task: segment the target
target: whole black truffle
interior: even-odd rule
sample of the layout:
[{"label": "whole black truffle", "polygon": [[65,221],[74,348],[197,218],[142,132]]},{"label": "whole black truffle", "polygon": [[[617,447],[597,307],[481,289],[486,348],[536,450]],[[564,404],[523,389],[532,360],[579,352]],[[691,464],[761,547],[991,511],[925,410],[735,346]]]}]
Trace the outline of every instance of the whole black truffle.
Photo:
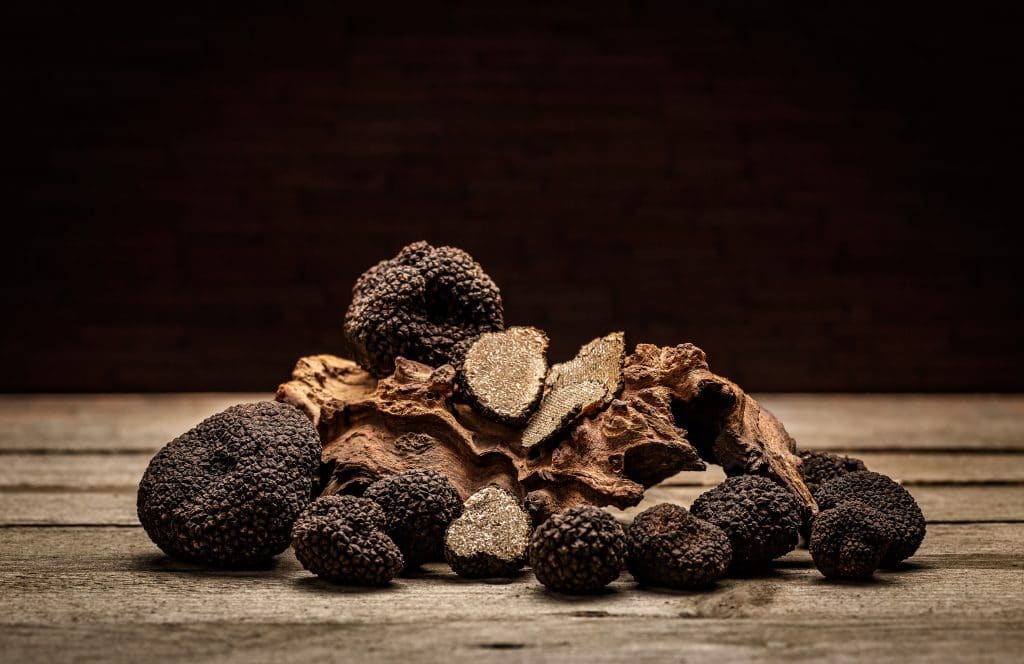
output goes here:
[{"label": "whole black truffle", "polygon": [[319,438],[309,419],[293,406],[275,401],[234,406],[208,418],[161,449],[150,462],[138,488],[137,505],[139,519],[151,539],[167,554],[184,561],[219,566],[248,566],[261,563],[287,549],[293,521],[310,501],[319,466],[321,447]]},{"label": "whole black truffle", "polygon": [[559,592],[576,593],[598,590],[618,578],[624,565],[628,549],[623,529],[610,514],[596,507],[584,505],[556,513],[535,529],[530,541],[529,556],[530,564],[538,581],[548,588]]},{"label": "whole black truffle", "polygon": [[726,534],[718,527],[695,517],[681,506],[664,503],[651,508],[638,515],[626,532],[629,548],[627,566],[636,581],[642,584],[679,588],[688,588],[705,586],[722,577],[728,569],[732,555],[730,542]]},{"label": "whole black truffle", "polygon": [[822,484],[838,477],[854,472],[867,470],[863,461],[859,459],[822,451],[805,451],[799,453],[802,463],[799,468],[800,475],[809,489],[812,493]]},{"label": "whole black truffle", "polygon": [[462,501],[455,488],[443,474],[434,470],[411,471],[386,477],[372,484],[366,490],[363,496],[378,503],[386,515],[386,532],[399,547],[405,559],[406,569],[413,569],[425,562],[442,559],[445,533],[452,521],[462,513]]},{"label": "whole black truffle", "polygon": [[307,570],[331,582],[358,585],[384,585],[397,575],[404,565],[404,559],[398,547],[384,532],[386,518],[380,506],[372,500],[350,496],[324,496],[311,503],[296,520],[292,530],[292,544],[297,558]]},{"label": "whole black truffle", "polygon": [[344,331],[355,360],[364,368],[379,378],[393,372],[395,358],[399,356],[435,367],[447,364],[458,366],[460,358],[454,356],[456,346],[485,332],[503,329],[503,308],[499,289],[468,253],[453,247],[434,247],[425,242],[418,242],[407,246],[394,258],[380,262],[361,275],[353,290],[353,299],[345,316]]},{"label": "whole black truffle", "polygon": [[797,543],[801,519],[801,506],[786,489],[765,477],[750,475],[728,477],[723,483],[699,496],[691,506],[691,514],[721,528],[729,538],[732,549],[732,570],[755,570],[794,549]]},{"label": "whole black truffle", "polygon": [[463,507],[463,514],[449,526],[445,539],[445,558],[458,575],[468,578],[480,578],[512,576],[525,565],[532,526],[530,518],[517,498],[510,493],[495,486],[488,486],[476,492],[467,499]]},{"label": "whole black truffle", "polygon": [[823,512],[851,500],[856,500],[871,506],[889,518],[894,530],[893,540],[879,566],[892,567],[914,554],[922,542],[926,532],[926,523],[922,512],[913,496],[903,487],[885,475],[869,471],[851,473],[825,483],[814,493],[814,497]]},{"label": "whole black truffle", "polygon": [[879,566],[895,536],[892,522],[881,512],[855,500],[821,511],[814,522],[809,547],[813,561],[821,573],[828,578],[859,579],[869,578]]}]

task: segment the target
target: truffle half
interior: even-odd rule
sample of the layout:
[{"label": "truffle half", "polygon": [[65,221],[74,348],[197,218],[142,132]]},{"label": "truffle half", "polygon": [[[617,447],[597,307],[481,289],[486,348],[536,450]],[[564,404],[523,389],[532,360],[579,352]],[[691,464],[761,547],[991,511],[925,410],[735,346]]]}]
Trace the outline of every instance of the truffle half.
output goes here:
[{"label": "truffle half", "polygon": [[894,539],[895,534],[892,522],[881,512],[861,502],[853,500],[820,512],[814,521],[809,546],[812,558],[816,566],[823,575],[830,578],[860,579],[869,578],[879,566]]},{"label": "truffle half", "polygon": [[548,339],[544,332],[532,327],[512,327],[500,332],[488,332],[481,335],[469,345],[464,355],[459,376],[459,386],[466,401],[484,416],[510,426],[520,426],[525,422],[541,397],[548,368],[546,354]]},{"label": "truffle half", "polygon": [[358,585],[385,585],[403,568],[404,560],[398,547],[384,532],[386,518],[380,506],[372,500],[350,496],[324,496],[310,504],[297,519],[292,530],[292,544],[297,558],[305,569],[331,582]]},{"label": "truffle half", "polygon": [[370,485],[363,495],[379,504],[386,515],[386,532],[398,546],[405,559],[406,569],[413,569],[428,561],[442,559],[445,533],[450,523],[462,513],[462,501],[456,490],[443,474],[434,470],[406,472],[386,477]]},{"label": "truffle half", "polygon": [[693,516],[682,506],[664,503],[646,510],[638,515],[626,531],[629,548],[627,566],[637,583],[675,588],[688,588],[705,586],[722,577],[728,569],[732,555],[729,539],[720,528]]},{"label": "truffle half", "polygon": [[488,486],[471,495],[463,505],[463,514],[449,526],[445,539],[445,558],[458,575],[469,578],[479,578],[512,576],[525,565],[532,526],[528,515],[516,497],[501,488]]},{"label": "truffle half", "polygon": [[584,505],[556,513],[535,529],[530,541],[529,558],[532,569],[539,582],[551,590],[569,593],[578,593],[598,590],[618,578],[625,562],[628,548],[623,530],[610,514],[596,507]]},{"label": "truffle half", "polygon": [[137,505],[139,519],[151,539],[168,555],[187,562],[229,567],[258,565],[288,548],[293,521],[310,501],[320,464],[320,440],[309,419],[293,406],[275,401],[234,406],[208,418],[161,449],[150,462],[138,488]]}]

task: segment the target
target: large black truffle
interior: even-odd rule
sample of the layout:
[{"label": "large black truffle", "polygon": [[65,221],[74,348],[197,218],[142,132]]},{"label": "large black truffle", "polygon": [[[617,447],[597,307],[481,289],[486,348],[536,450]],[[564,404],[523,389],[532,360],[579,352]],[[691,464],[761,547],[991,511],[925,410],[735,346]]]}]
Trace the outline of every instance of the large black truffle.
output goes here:
[{"label": "large black truffle", "polygon": [[822,451],[805,451],[799,453],[802,463],[799,468],[800,475],[809,489],[812,493],[823,483],[850,473],[867,470],[866,466],[862,460],[855,458]]},{"label": "large black truffle", "polygon": [[141,481],[137,498],[138,517],[149,536],[166,554],[184,561],[218,566],[241,567],[259,564],[287,549],[293,522],[311,499],[319,465],[321,447],[318,435],[307,417],[290,405],[274,401],[234,406],[201,422],[194,428],[166,445],[153,457]]},{"label": "large black truffle", "polygon": [[449,525],[445,538],[445,558],[456,573],[462,577],[471,578],[506,577],[514,575],[525,565],[532,526],[530,518],[517,498],[507,491],[495,486],[487,486],[470,496],[463,505],[463,514]]},{"label": "large black truffle", "polygon": [[850,500],[856,500],[871,506],[889,518],[894,528],[894,538],[879,566],[892,567],[914,554],[922,542],[926,532],[926,523],[922,512],[913,496],[903,487],[885,475],[870,471],[860,471],[851,473],[825,483],[814,493],[814,497],[822,511],[830,509]]},{"label": "large black truffle", "polygon": [[384,532],[386,517],[380,506],[372,500],[350,496],[324,496],[311,503],[296,520],[292,530],[292,544],[297,558],[307,570],[331,582],[358,585],[385,585],[404,567],[404,559],[398,547]]},{"label": "large black truffle", "polygon": [[386,516],[386,532],[396,543],[404,556],[407,569],[413,569],[429,561],[443,558],[445,532],[452,521],[462,513],[462,501],[455,488],[443,474],[434,470],[406,472],[386,477],[372,484],[366,490],[363,496],[379,503]]},{"label": "large black truffle", "polygon": [[538,581],[548,588],[559,592],[578,593],[598,590],[618,578],[625,562],[628,548],[623,530],[610,514],[596,507],[586,505],[568,509],[553,515],[535,529],[530,542],[529,556],[530,564]]},{"label": "large black truffle", "polygon": [[853,500],[820,512],[813,524],[809,547],[812,558],[819,571],[828,578],[852,579],[868,579],[879,566],[894,539],[895,535],[892,522],[881,512],[858,501]]},{"label": "large black truffle", "polygon": [[690,507],[692,514],[721,528],[728,535],[732,549],[732,570],[757,570],[796,547],[801,521],[801,507],[789,491],[767,478],[753,475],[740,475],[727,478],[723,483],[699,496]]},{"label": "large black truffle", "polygon": [[648,509],[637,516],[626,532],[629,548],[627,567],[636,581],[642,584],[678,588],[688,588],[705,586],[722,577],[728,569],[732,555],[730,542],[726,534],[718,527],[695,517],[681,506],[664,503]]},{"label": "large black truffle", "polygon": [[459,358],[454,355],[456,346],[485,332],[503,329],[503,309],[499,288],[468,253],[453,247],[434,247],[425,242],[418,242],[407,246],[394,258],[380,262],[361,275],[353,290],[353,299],[345,316],[344,331],[355,360],[364,368],[379,378],[393,372],[395,358],[400,356],[435,367],[447,364],[458,366]]}]

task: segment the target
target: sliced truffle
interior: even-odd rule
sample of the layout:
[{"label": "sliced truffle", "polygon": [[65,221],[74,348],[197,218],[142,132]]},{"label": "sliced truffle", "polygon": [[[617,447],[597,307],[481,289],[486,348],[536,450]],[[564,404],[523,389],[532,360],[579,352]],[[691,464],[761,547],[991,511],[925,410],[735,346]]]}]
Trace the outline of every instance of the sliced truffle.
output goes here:
[{"label": "sliced truffle", "polygon": [[462,501],[456,490],[443,474],[434,470],[406,472],[386,477],[373,483],[366,490],[363,496],[380,504],[386,516],[386,532],[398,546],[404,556],[407,569],[413,569],[428,561],[442,559],[445,533],[452,521],[462,513]]},{"label": "sliced truffle", "polygon": [[449,526],[445,539],[445,558],[458,575],[469,578],[505,577],[514,575],[525,565],[532,526],[528,515],[517,498],[501,488],[490,486],[478,491],[468,498],[463,507],[463,514]]},{"label": "sliced truffle", "polygon": [[859,459],[822,451],[812,451],[806,450],[799,453],[802,463],[799,468],[800,474],[808,488],[813,493],[821,484],[841,476],[854,472],[867,470],[863,461]]},{"label": "sliced truffle", "polygon": [[522,433],[521,444],[527,450],[552,439],[580,417],[591,414],[607,405],[622,387],[625,353],[624,336],[623,332],[614,332],[604,337],[595,339],[583,346],[572,360],[552,366],[545,381],[545,391],[539,407],[527,423]]},{"label": "sliced truffle", "polygon": [[336,583],[359,585],[385,585],[404,567],[403,556],[395,543],[384,532],[386,517],[379,505],[372,500],[350,496],[324,496],[310,504],[297,519],[292,530],[292,544],[297,558],[304,568],[326,580]]},{"label": "sliced truffle", "polygon": [[819,571],[828,578],[852,579],[868,579],[881,563],[895,537],[894,527],[890,519],[879,511],[859,501],[852,500],[820,512],[814,522],[809,547],[812,558]]},{"label": "sliced truffle", "polygon": [[500,330],[504,327],[502,301],[498,287],[468,253],[453,247],[434,247],[425,242],[418,242],[407,246],[394,258],[380,262],[361,275],[353,290],[353,298],[345,317],[344,330],[347,342],[357,362],[377,378],[393,372],[395,358],[400,356],[435,367],[447,364],[457,365],[459,360],[453,353],[457,345],[484,332]]},{"label": "sliced truffle", "polygon": [[732,569],[744,571],[758,569],[794,549],[797,543],[801,519],[800,505],[791,493],[770,479],[753,475],[741,475],[727,478],[723,483],[699,496],[691,506],[691,514],[721,528],[729,538],[732,549]]},{"label": "sliced truffle", "polygon": [[584,505],[556,513],[535,529],[530,541],[529,556],[530,564],[538,581],[551,590],[569,593],[578,593],[598,590],[618,578],[624,565],[628,549],[623,529],[610,514],[596,507]]},{"label": "sliced truffle", "polygon": [[637,516],[626,532],[629,548],[627,566],[637,583],[675,588],[690,588],[708,585],[724,575],[731,561],[732,553],[728,537],[719,527],[695,517],[682,506],[664,503],[646,510]]},{"label": "sliced truffle", "polygon": [[892,567],[914,554],[922,542],[926,532],[926,523],[922,512],[913,496],[903,487],[885,475],[870,471],[857,471],[832,480],[820,486],[814,495],[822,511],[830,509],[851,500],[856,500],[871,506],[888,517],[894,529],[893,541],[879,564],[883,567]]},{"label": "sliced truffle", "polygon": [[166,445],[153,457],[140,483],[137,498],[138,517],[150,538],[168,555],[184,561],[224,567],[244,567],[262,563],[288,548],[292,523],[311,499],[320,461],[320,440],[309,419],[293,406],[275,401],[234,406],[210,417]]},{"label": "sliced truffle", "polygon": [[459,378],[459,386],[466,401],[484,416],[510,426],[522,426],[540,400],[548,367],[546,357],[548,339],[544,332],[532,327],[512,327],[503,331],[484,333],[471,343],[464,355]]}]

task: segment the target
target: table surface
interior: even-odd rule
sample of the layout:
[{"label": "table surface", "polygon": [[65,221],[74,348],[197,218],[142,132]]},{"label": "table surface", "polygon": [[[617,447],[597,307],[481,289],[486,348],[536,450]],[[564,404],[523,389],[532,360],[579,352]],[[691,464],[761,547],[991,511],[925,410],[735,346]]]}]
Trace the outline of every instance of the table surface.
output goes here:
[{"label": "table surface", "polygon": [[[854,660],[877,661],[935,660],[996,661],[1015,659],[1024,649],[1024,396],[760,395],[803,447],[858,455],[871,468],[902,481],[919,501],[928,521],[928,534],[920,551],[903,571],[879,573],[871,583],[828,582],[815,570],[805,549],[792,552],[761,578],[726,579],[704,592],[640,590],[626,574],[599,596],[561,596],[545,591],[528,572],[505,582],[467,582],[437,563],[382,590],[331,586],[303,571],[289,550],[267,571],[228,572],[203,569],[169,560],[147,539],[135,516],[135,488],[152,453],[168,440],[227,405],[266,397],[254,394],[184,394],[178,395],[0,396],[0,651],[3,661],[158,661],[172,659],[227,661],[471,661],[488,660],[535,661]],[[620,517],[665,500],[685,505],[723,475],[717,468],[703,473],[683,473],[648,491],[645,503]]]}]

